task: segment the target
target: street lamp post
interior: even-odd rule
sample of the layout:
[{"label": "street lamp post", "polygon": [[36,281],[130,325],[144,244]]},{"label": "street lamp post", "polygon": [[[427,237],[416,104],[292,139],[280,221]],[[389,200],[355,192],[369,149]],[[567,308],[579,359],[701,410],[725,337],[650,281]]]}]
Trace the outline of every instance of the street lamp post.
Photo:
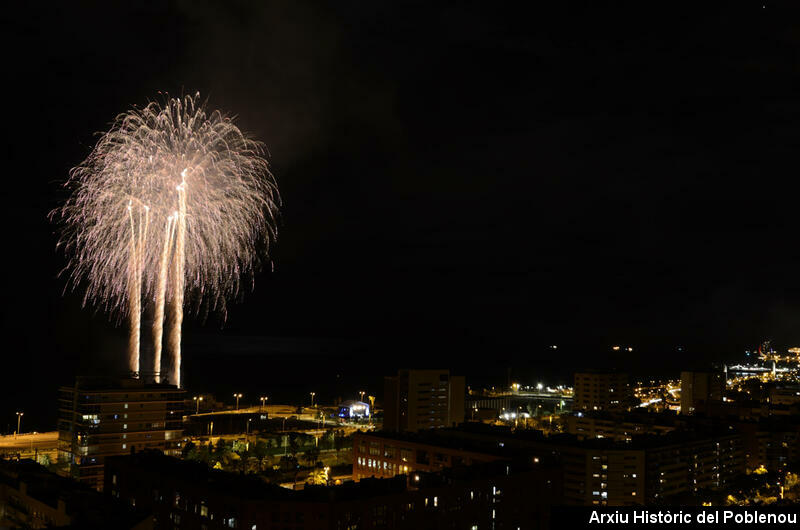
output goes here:
[{"label": "street lamp post", "polygon": [[364,400],[365,391],[360,391],[360,401],[363,402]]},{"label": "street lamp post", "polygon": [[232,395],[236,400],[236,409],[238,412],[239,408],[239,399],[244,395],[240,393],[236,393]]},{"label": "street lamp post", "polygon": [[266,397],[262,396],[261,398],[260,396],[261,407],[261,411],[263,412],[265,405],[265,404],[268,399],[268,397]]},{"label": "street lamp post", "polygon": [[369,420],[369,424],[372,425],[372,417],[374,410],[373,411],[374,407],[375,396],[368,396],[368,398],[370,402],[370,407],[368,413]]},{"label": "street lamp post", "polygon": [[203,397],[201,396],[196,396],[192,398],[196,403],[196,415],[199,414],[199,406],[201,401],[203,401]]},{"label": "street lamp post", "polygon": [[24,414],[23,412],[16,412],[17,418],[17,430],[15,436],[16,438],[16,435],[20,434],[21,423],[21,419]]},{"label": "street lamp post", "polygon": [[311,400],[311,406],[313,409],[314,403],[315,392],[310,392]]}]

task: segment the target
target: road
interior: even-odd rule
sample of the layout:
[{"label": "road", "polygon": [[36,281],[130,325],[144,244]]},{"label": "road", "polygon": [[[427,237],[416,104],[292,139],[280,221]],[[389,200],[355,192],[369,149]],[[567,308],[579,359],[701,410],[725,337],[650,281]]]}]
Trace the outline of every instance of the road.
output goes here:
[{"label": "road", "polygon": [[24,433],[16,436],[12,435],[0,436],[0,450],[11,449],[21,449],[25,450],[36,449],[56,449],[58,438],[58,432],[55,431],[40,433]]},{"label": "road", "polygon": [[24,433],[17,436],[12,435],[0,436],[0,455],[7,454],[18,455],[22,458],[39,459],[40,463],[46,463],[42,459],[43,454],[47,456],[51,462],[55,462],[57,458],[58,431],[55,431],[40,433]]}]

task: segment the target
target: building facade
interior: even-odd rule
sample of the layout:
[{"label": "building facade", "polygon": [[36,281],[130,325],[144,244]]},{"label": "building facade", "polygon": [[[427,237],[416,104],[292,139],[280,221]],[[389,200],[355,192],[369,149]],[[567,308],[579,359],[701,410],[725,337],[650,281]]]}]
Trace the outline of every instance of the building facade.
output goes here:
[{"label": "building facade", "polygon": [[355,432],[353,436],[353,479],[357,481],[367,478],[387,478],[399,475],[407,475],[414,472],[436,472],[446,468],[500,460],[502,457],[488,451],[473,449],[466,449],[463,445],[452,447],[442,438],[423,439],[423,437],[403,436],[379,433],[369,433]]},{"label": "building facade", "polygon": [[[107,492],[113,497],[153,513],[158,528],[195,528],[203,530],[243,529],[254,530],[322,530],[369,529],[512,528],[548,528],[549,507],[554,501],[555,485],[548,486],[543,470],[516,463],[499,462],[431,473],[417,472],[411,480],[404,476],[384,479],[366,479],[337,486],[306,486],[303,490],[295,491],[266,483],[258,477],[215,471],[200,463],[183,461],[150,451],[110,458],[106,467]],[[543,485],[534,496],[531,492],[531,484]]]},{"label": "building facade", "polygon": [[713,406],[722,403],[726,386],[725,379],[725,374],[721,372],[707,372],[685,371],[681,373],[681,414],[692,414],[699,410],[707,410],[709,406]]},{"label": "building facade", "polygon": [[400,370],[396,376],[385,378],[384,420],[384,429],[389,431],[412,432],[426,429],[448,427],[460,424],[464,421],[465,405],[465,381],[463,376],[453,376],[446,370]]},{"label": "building facade", "polygon": [[660,417],[652,415],[638,417],[631,414],[619,414],[600,412],[587,412],[580,415],[574,414],[566,417],[566,432],[575,436],[579,439],[605,438],[617,441],[631,441],[633,437],[648,434],[664,434],[674,431],[677,427],[676,422],[667,420],[659,421]]},{"label": "building facade", "polygon": [[573,409],[577,411],[625,411],[631,406],[632,393],[628,379],[628,374],[616,372],[592,371],[594,372],[577,372],[574,377],[574,396]]},{"label": "building facade", "polygon": [[681,432],[633,437],[630,441],[616,441],[609,439],[580,440],[575,436],[567,434],[547,436],[538,431],[512,431],[506,428],[468,424],[461,428],[431,431],[425,435],[379,433],[354,435],[354,478],[389,477],[399,474],[412,474],[418,470],[436,471],[465,462],[501,461],[505,458],[517,459],[521,456],[529,461],[558,468],[560,475],[558,481],[562,493],[557,503],[567,505],[625,506],[659,503],[681,495],[693,495],[703,490],[723,490],[734,480],[745,473],[745,459],[741,436],[737,434],[703,434],[691,432]]},{"label": "building facade", "polygon": [[60,388],[58,426],[59,436],[58,456],[64,474],[87,484],[98,490],[103,490],[103,467],[106,457],[125,454],[144,449],[158,449],[167,454],[180,454],[183,443],[184,390],[165,384],[147,384],[137,379],[78,378],[74,386]]},{"label": "building facade", "polygon": [[103,495],[89,487],[53,473],[31,460],[9,461],[0,460],[0,528],[54,528],[59,527],[82,528],[111,528],[144,530],[153,528],[151,515]]}]

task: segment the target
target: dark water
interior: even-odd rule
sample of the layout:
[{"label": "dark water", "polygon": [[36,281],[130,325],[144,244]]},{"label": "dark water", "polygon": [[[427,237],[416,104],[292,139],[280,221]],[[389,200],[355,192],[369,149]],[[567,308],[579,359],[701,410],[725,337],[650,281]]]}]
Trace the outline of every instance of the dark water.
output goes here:
[{"label": "dark water", "polygon": [[[460,340],[451,337],[425,338],[394,337],[390,338],[318,338],[233,336],[222,333],[189,333],[184,336],[183,384],[189,395],[213,393],[219,401],[233,403],[232,393],[242,393],[241,405],[257,405],[261,396],[269,396],[270,403],[308,404],[314,391],[316,403],[332,404],[338,400],[357,399],[362,391],[382,402],[384,377],[395,374],[400,368],[448,368],[453,374],[466,376],[467,384],[475,388],[506,385],[509,380],[523,384],[571,385],[574,370],[615,367],[636,375],[676,377],[687,365],[688,359],[655,349],[623,354],[566,346],[553,350],[546,346],[526,348]],[[59,385],[72,383],[76,375],[107,374],[120,371],[124,348],[124,333],[117,338],[92,347],[87,353],[52,358],[8,380],[0,404],[0,432],[12,432],[16,426],[15,410],[24,410],[23,431],[54,429],[57,411],[57,390]],[[142,355],[143,366],[147,365],[149,352],[145,350]]]}]

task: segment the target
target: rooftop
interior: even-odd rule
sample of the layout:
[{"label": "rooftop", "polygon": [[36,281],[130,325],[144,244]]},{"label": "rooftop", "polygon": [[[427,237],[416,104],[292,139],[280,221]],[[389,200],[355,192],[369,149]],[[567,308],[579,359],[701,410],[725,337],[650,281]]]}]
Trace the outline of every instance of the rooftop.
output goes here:
[{"label": "rooftop", "polygon": [[114,499],[105,496],[86,485],[51,472],[32,460],[24,460],[16,461],[0,460],[0,485],[5,485],[19,491],[25,483],[26,495],[56,509],[60,500],[64,502],[66,513],[72,520],[73,526],[84,528],[107,528],[112,521],[117,528],[128,528],[143,520],[148,514],[138,513]]}]

